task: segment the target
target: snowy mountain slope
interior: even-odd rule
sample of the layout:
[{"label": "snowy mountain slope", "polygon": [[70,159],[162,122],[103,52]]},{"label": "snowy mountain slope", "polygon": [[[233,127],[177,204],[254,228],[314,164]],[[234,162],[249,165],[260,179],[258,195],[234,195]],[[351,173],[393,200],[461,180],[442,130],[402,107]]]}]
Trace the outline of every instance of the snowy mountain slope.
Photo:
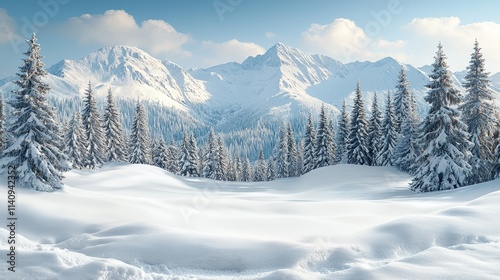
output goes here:
[{"label": "snowy mountain slope", "polygon": [[[17,189],[18,198],[17,213],[19,225],[17,233],[17,253],[20,257],[16,277],[28,279],[496,279],[500,272],[500,225],[497,221],[500,193],[499,180],[450,191],[416,194],[408,190],[409,176],[393,168],[345,165],[320,168],[300,177],[260,183],[232,183],[175,176],[156,167],[144,165],[113,164],[96,171],[73,171],[66,173],[65,190],[53,193],[40,193],[27,189]],[[0,254],[7,254],[7,230],[0,228]],[[8,270],[1,270],[0,278],[11,279]],[[6,193],[6,179],[1,177],[0,188]]]}]

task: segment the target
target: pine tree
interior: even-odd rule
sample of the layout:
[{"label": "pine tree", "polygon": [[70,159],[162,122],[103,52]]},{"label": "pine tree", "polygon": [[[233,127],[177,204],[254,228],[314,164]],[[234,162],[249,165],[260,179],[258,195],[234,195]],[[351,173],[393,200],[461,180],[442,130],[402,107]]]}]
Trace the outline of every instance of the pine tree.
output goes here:
[{"label": "pine tree", "polygon": [[288,174],[291,178],[292,177],[298,176],[297,171],[297,149],[291,123],[288,125],[287,134],[287,154],[288,170]]},{"label": "pine tree", "polygon": [[405,70],[401,68],[397,83],[396,88],[393,105],[394,108],[395,120],[394,124],[396,132],[399,135],[401,132],[401,127],[404,120],[408,115],[412,113],[411,102],[412,95]]},{"label": "pine tree", "polygon": [[189,139],[187,133],[184,133],[183,137],[183,141],[181,146],[179,155],[180,155],[179,161],[180,167],[179,171],[181,176],[194,177],[199,177],[198,168],[198,158],[196,141],[193,134]]},{"label": "pine tree", "polygon": [[474,46],[474,51],[471,56],[471,59],[467,68],[468,71],[463,85],[466,91],[464,102],[459,108],[461,112],[462,120],[468,127],[469,139],[473,145],[471,151],[472,155],[470,163],[472,167],[470,178],[468,180],[468,184],[474,184],[483,182],[492,179],[492,163],[494,159],[495,148],[493,144],[492,133],[495,129],[496,122],[495,117],[495,107],[493,103],[494,98],[493,93],[489,87],[491,83],[488,78],[489,74],[485,70],[485,60],[481,52],[481,49],[476,39]]},{"label": "pine tree", "polygon": [[320,112],[318,125],[318,129],[316,137],[315,154],[315,164],[314,169],[334,164],[335,156],[331,154],[333,142],[332,144],[333,137],[332,132],[330,129],[328,119],[323,105]]},{"label": "pine tree", "polygon": [[389,91],[387,98],[386,106],[385,111],[384,118],[382,124],[382,134],[381,147],[379,152],[376,158],[377,165],[384,166],[392,166],[394,162],[394,150],[397,143],[397,138],[398,136],[396,130],[396,117],[394,113],[393,105],[391,95]]},{"label": "pine tree", "polygon": [[164,140],[161,136],[160,139],[156,141],[156,138],[155,140],[156,144],[154,145],[153,154],[153,163],[154,165],[163,169],[168,169],[169,156],[168,155],[168,149]]},{"label": "pine tree", "polygon": [[339,163],[344,163],[344,164],[348,162],[348,147],[350,131],[350,124],[349,115],[347,111],[345,99],[343,101],[341,116],[340,114],[338,122],[337,145],[337,149],[336,153],[337,159]]},{"label": "pine tree", "polygon": [[80,169],[85,168],[87,157],[88,159],[86,147],[88,146],[86,143],[86,139],[83,126],[81,119],[80,113],[76,112],[73,115],[71,120],[69,124],[68,130],[64,138],[65,140],[65,147],[64,152],[72,163],[72,167],[76,169]]},{"label": "pine tree", "polygon": [[313,114],[309,114],[308,122],[305,133],[304,142],[303,162],[302,175],[314,169],[315,164],[316,160],[315,158],[316,144],[316,133],[313,122],[312,115]]},{"label": "pine tree", "polygon": [[6,117],[5,118],[4,100],[3,95],[4,94],[0,93],[0,155],[4,149],[7,145],[7,141],[5,125]]},{"label": "pine tree", "polygon": [[467,126],[459,118],[459,112],[453,107],[460,104],[461,98],[460,92],[453,87],[444,52],[440,43],[436,54],[432,72],[429,76],[431,80],[427,86],[429,90],[425,99],[430,105],[429,112],[423,123],[420,139],[420,146],[424,148],[418,159],[420,165],[413,180],[410,185],[411,189],[418,192],[425,192],[452,189],[464,186],[469,175],[471,166],[468,162],[471,155],[470,150],[472,144],[468,139]]},{"label": "pine tree", "polygon": [[259,151],[259,157],[257,162],[256,165],[254,176],[254,181],[258,181],[259,182],[263,181],[267,181],[267,167],[264,155],[263,148],[261,147]]},{"label": "pine tree", "polygon": [[367,143],[368,141],[369,152],[370,164],[374,166],[378,165],[376,160],[377,156],[380,152],[382,140],[382,114],[379,108],[377,95],[375,92],[373,99],[372,106],[371,111],[372,109],[371,117],[369,121],[368,138]]},{"label": "pine tree", "polygon": [[394,150],[394,165],[398,167],[400,170],[408,172],[410,174],[414,175],[415,169],[414,163],[417,162],[419,151],[417,139],[418,139],[418,125],[411,116],[406,116],[403,120],[401,127],[401,132],[398,138],[396,146]]},{"label": "pine tree", "polygon": [[108,162],[122,162],[126,161],[126,156],[124,139],[118,107],[115,104],[111,89],[108,89],[107,102],[104,115],[104,130],[107,159]]},{"label": "pine tree", "polygon": [[169,146],[168,145],[167,156],[166,169],[173,174],[179,174],[179,152],[177,147],[172,139]]},{"label": "pine tree", "polygon": [[213,127],[210,131],[209,135],[208,146],[205,157],[206,159],[204,174],[205,177],[208,178],[212,179],[216,179],[216,174],[218,154],[219,151],[215,134]]},{"label": "pine tree", "polygon": [[270,181],[274,180],[276,179],[275,170],[275,166],[274,162],[272,158],[269,158],[267,164],[267,171],[266,169],[267,176],[267,180]]},{"label": "pine tree", "polygon": [[222,137],[219,137],[217,141],[217,148],[218,150],[216,156],[216,168],[215,172],[216,176],[215,180],[226,181],[227,179],[227,168],[228,168],[227,164],[228,164],[225,151],[224,150],[225,147],[223,142]]},{"label": "pine tree", "polygon": [[297,176],[300,176],[302,173],[303,168],[304,170],[304,142],[305,141],[301,140],[298,142],[297,149],[297,168],[296,172]]},{"label": "pine tree", "polygon": [[10,103],[12,110],[9,122],[8,132],[14,140],[3,152],[3,166],[16,166],[16,171],[15,175],[18,186],[32,188],[39,191],[53,191],[63,188],[62,172],[69,170],[70,166],[66,156],[61,152],[62,140],[60,136],[60,128],[53,109],[47,104],[46,94],[50,89],[49,85],[43,82],[43,78],[47,73],[44,69],[44,63],[40,60],[44,57],[40,55],[40,46],[37,42],[35,34],[27,41],[29,47],[25,53],[26,57],[19,69],[21,71],[17,75],[19,79],[14,82],[18,89],[13,91],[14,96]]},{"label": "pine tree", "polygon": [[137,164],[152,164],[152,158],[150,146],[149,134],[149,130],[146,113],[144,108],[141,103],[137,101],[136,109],[136,113],[133,122],[131,130],[130,143],[130,154],[129,159],[130,163]]},{"label": "pine tree", "polygon": [[236,156],[235,161],[235,181],[243,181],[242,178],[243,169],[243,165],[239,156]]},{"label": "pine tree", "polygon": [[327,127],[327,145],[328,161],[328,165],[333,165],[337,164],[338,161],[336,155],[337,145],[335,139],[336,138],[334,125],[332,120],[329,120],[329,124]]},{"label": "pine tree", "polygon": [[280,130],[279,137],[277,141],[274,153],[275,168],[275,172],[276,178],[285,178],[289,177],[289,173],[288,150],[288,141],[287,134],[288,136],[286,125],[283,121],[283,123]]},{"label": "pine tree", "polygon": [[367,143],[368,129],[368,124],[366,120],[364,108],[364,103],[361,88],[359,80],[356,89],[356,95],[354,101],[353,109],[351,115],[351,122],[349,138],[347,147],[348,155],[348,163],[352,164],[367,165],[369,164],[369,152]]},{"label": "pine tree", "polygon": [[242,168],[242,181],[247,182],[248,182],[252,181],[253,177],[252,167],[248,157],[245,157]]},{"label": "pine tree", "polygon": [[87,160],[86,167],[92,169],[100,167],[105,161],[105,153],[104,149],[105,145],[104,135],[102,129],[102,123],[90,81],[88,87],[85,93],[84,101],[84,106],[82,114],[82,122],[85,130],[86,142],[88,146],[87,149]]}]

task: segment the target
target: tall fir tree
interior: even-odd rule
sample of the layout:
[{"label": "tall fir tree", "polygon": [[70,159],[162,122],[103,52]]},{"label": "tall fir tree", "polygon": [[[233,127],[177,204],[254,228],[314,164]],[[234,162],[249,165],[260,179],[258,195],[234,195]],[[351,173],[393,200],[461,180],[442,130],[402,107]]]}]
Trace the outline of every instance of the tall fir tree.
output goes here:
[{"label": "tall fir tree", "polygon": [[267,181],[271,181],[276,179],[275,170],[275,165],[273,160],[272,157],[270,157],[267,162],[267,171],[266,169],[267,177]]},{"label": "tall fir tree", "polygon": [[336,155],[337,146],[336,141],[335,127],[334,126],[333,120],[329,120],[329,124],[327,127],[328,131],[327,132],[327,143],[328,159],[328,163],[329,165],[333,165],[337,164],[338,161]]},{"label": "tall fir tree", "polygon": [[294,135],[293,132],[292,126],[291,122],[288,126],[287,131],[287,152],[288,170],[288,174],[291,178],[292,177],[298,176],[297,171],[297,149]]},{"label": "tall fir tree", "polygon": [[316,147],[314,158],[315,156],[315,163],[314,167],[315,169],[333,164],[332,153],[332,139],[333,141],[332,131],[330,130],[329,123],[324,107],[322,106],[319,117],[318,128],[316,136],[316,142],[315,149]]},{"label": "tall fir tree", "polygon": [[189,135],[185,132],[183,136],[183,140],[180,148],[179,155],[179,165],[180,163],[179,171],[180,175],[190,177],[199,177],[198,162],[198,158],[196,140],[194,139],[194,135],[188,136]]},{"label": "tall fir tree", "polygon": [[336,153],[337,159],[339,163],[344,163],[344,164],[348,162],[348,147],[350,131],[350,121],[349,114],[347,110],[345,99],[343,100],[342,111],[339,117],[338,122],[337,145],[337,149]]},{"label": "tall fir tree", "polygon": [[208,146],[205,157],[206,159],[204,172],[204,176],[211,179],[216,179],[216,174],[218,155],[219,150],[217,141],[214,130],[212,127],[209,133]]},{"label": "tall fir tree", "polygon": [[277,140],[274,152],[275,172],[276,178],[285,178],[289,177],[288,147],[287,127],[284,121],[280,130],[278,140]]},{"label": "tall fir tree", "polygon": [[261,147],[259,151],[259,157],[257,162],[256,165],[254,176],[254,181],[258,181],[259,182],[263,181],[267,181],[267,167],[264,155],[263,148]]},{"label": "tall fir tree", "polygon": [[215,172],[216,176],[215,180],[226,181],[227,181],[227,171],[228,167],[227,156],[226,156],[224,143],[222,137],[219,137],[217,140],[216,168]]},{"label": "tall fir tree", "polygon": [[395,117],[394,124],[395,129],[398,136],[401,132],[402,127],[401,127],[404,120],[409,114],[412,114],[411,102],[412,94],[406,73],[405,69],[402,67],[399,75],[394,96],[393,104]]},{"label": "tall fir tree", "polygon": [[168,168],[168,164],[169,160],[168,151],[167,145],[162,137],[161,136],[159,140],[155,140],[156,143],[152,152],[153,158],[152,157],[153,163],[154,165],[163,169],[167,170]]},{"label": "tall fir tree", "polygon": [[417,192],[426,192],[452,189],[464,186],[469,175],[471,167],[469,163],[471,143],[468,139],[467,126],[460,120],[458,110],[454,108],[461,103],[461,93],[453,87],[451,78],[442,45],[439,43],[432,72],[429,76],[431,80],[427,86],[429,90],[425,98],[430,105],[429,113],[423,122],[420,139],[420,146],[424,148],[418,159],[420,165],[413,180],[410,185],[411,189]]},{"label": "tall fir tree", "polygon": [[302,175],[314,169],[315,164],[316,160],[315,158],[316,144],[316,133],[313,121],[312,114],[309,114],[308,123],[305,132],[304,141],[303,162]]},{"label": "tall fir tree", "polygon": [[87,157],[88,159],[87,150],[86,137],[85,137],[83,125],[81,119],[80,112],[75,112],[72,117],[67,132],[65,136],[65,147],[64,152],[72,163],[72,167],[76,169],[80,169],[85,168]]},{"label": "tall fir tree", "polygon": [[5,110],[3,94],[0,91],[0,155],[2,152],[7,144],[6,129],[5,125],[6,123]]},{"label": "tall fir tree", "polygon": [[82,122],[85,130],[86,141],[87,145],[88,156],[87,160],[86,167],[90,169],[94,169],[100,167],[105,161],[105,142],[102,127],[102,121],[98,110],[91,83],[89,81],[83,102]]},{"label": "tall fir tree", "polygon": [[245,157],[243,161],[241,181],[247,182],[251,182],[253,179],[253,173],[251,164],[248,157]]},{"label": "tall fir tree", "polygon": [[104,127],[105,143],[107,159],[108,162],[122,162],[126,161],[125,142],[120,116],[119,109],[115,103],[111,89],[108,89],[107,100],[104,116]]},{"label": "tall fir tree", "polygon": [[368,136],[368,141],[367,139],[369,149],[369,153],[370,165],[374,166],[378,165],[377,160],[376,161],[377,156],[380,152],[382,140],[382,118],[383,120],[382,114],[379,108],[377,95],[375,92],[373,99],[371,111],[371,116],[369,121]]},{"label": "tall fir tree", "polygon": [[135,164],[152,164],[152,157],[150,143],[149,132],[149,128],[146,113],[144,108],[138,99],[136,106],[136,111],[131,130],[130,143],[130,149],[129,162]]},{"label": "tall fir tree", "polygon": [[12,136],[14,141],[3,151],[2,165],[16,167],[15,175],[18,186],[32,188],[38,191],[54,191],[62,188],[63,172],[69,170],[70,166],[66,156],[61,152],[62,140],[60,134],[60,128],[53,108],[48,104],[46,96],[51,87],[42,80],[47,73],[44,68],[44,63],[40,60],[44,57],[40,53],[40,46],[37,42],[35,33],[28,41],[28,50],[24,53],[26,57],[19,69],[18,78],[14,82],[18,89],[12,91],[14,96],[9,103],[12,109],[7,133]]},{"label": "tall fir tree", "polygon": [[361,89],[359,80],[356,89],[353,107],[351,115],[351,121],[349,138],[347,147],[348,157],[348,163],[352,164],[365,165],[369,165],[369,151],[367,143],[368,129],[368,123],[366,119],[364,106],[364,102]]},{"label": "tall fir tree", "polygon": [[396,129],[396,120],[397,118],[394,111],[391,94],[389,91],[385,108],[384,118],[382,124],[382,138],[381,143],[380,150],[376,158],[377,165],[382,166],[392,166],[394,163],[394,150],[396,146],[397,142],[398,135]]},{"label": "tall fir tree", "polygon": [[179,174],[179,152],[178,148],[175,144],[174,140],[172,139],[168,147],[167,158],[167,167],[166,169],[170,172],[174,174]]},{"label": "tall fir tree", "polygon": [[297,176],[299,176],[301,175],[304,168],[304,142],[305,141],[301,140],[298,142],[297,149],[297,168],[296,172]]},{"label": "tall fir tree", "polygon": [[236,156],[234,162],[235,160],[234,166],[235,164],[235,181],[242,181],[243,165],[241,160],[239,156]]},{"label": "tall fir tree", "polygon": [[469,139],[473,145],[471,151],[472,155],[470,159],[470,163],[472,168],[470,177],[467,184],[474,184],[484,182],[492,179],[492,172],[495,150],[492,131],[494,133],[496,124],[495,113],[496,109],[493,103],[494,98],[492,90],[489,87],[491,82],[488,78],[489,74],[485,69],[485,60],[481,52],[481,49],[476,39],[474,46],[474,50],[471,56],[471,59],[467,68],[467,74],[463,85],[466,91],[464,101],[459,108],[461,112],[462,120],[468,127]]}]

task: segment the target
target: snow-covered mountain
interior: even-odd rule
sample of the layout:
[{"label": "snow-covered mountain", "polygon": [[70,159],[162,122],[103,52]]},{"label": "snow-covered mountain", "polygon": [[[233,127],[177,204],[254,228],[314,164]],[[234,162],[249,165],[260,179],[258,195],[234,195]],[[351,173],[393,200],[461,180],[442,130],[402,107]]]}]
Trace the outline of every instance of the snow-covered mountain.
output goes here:
[{"label": "snow-covered mountain", "polygon": [[[49,75],[45,78],[52,88],[51,95],[62,99],[82,95],[90,80],[98,96],[104,97],[108,88],[112,88],[118,99],[135,100],[147,100],[175,111],[181,112],[207,126],[213,126],[222,131],[236,131],[253,127],[260,122],[279,122],[284,116],[292,120],[302,117],[311,111],[316,112],[323,103],[332,115],[337,112],[344,97],[350,104],[357,81],[360,81],[369,107],[373,93],[377,92],[382,100],[388,91],[394,90],[400,69],[405,68],[411,85],[417,96],[421,114],[426,112],[426,104],[423,99],[426,90],[428,66],[417,68],[407,64],[403,64],[390,57],[374,62],[355,62],[344,64],[332,58],[322,55],[310,55],[294,48],[278,43],[272,47],[264,54],[248,58],[241,63],[229,63],[208,68],[186,70],[171,62],[158,60],[147,53],[135,47],[119,46],[103,48],[79,60],[63,60],[48,68]],[[0,81],[0,88],[4,93],[14,88],[10,77]],[[492,78],[494,89],[500,90],[500,74],[494,74]],[[463,79],[464,72],[459,72],[454,75],[455,84],[459,87]]]}]

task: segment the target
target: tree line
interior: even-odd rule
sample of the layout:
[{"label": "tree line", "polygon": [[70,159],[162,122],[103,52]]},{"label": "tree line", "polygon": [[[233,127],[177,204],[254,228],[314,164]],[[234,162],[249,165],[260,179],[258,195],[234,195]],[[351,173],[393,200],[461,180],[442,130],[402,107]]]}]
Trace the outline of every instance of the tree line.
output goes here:
[{"label": "tree line", "polygon": [[308,118],[301,139],[296,139],[292,124],[283,121],[277,134],[273,153],[266,160],[262,146],[256,161],[252,163],[247,155],[231,154],[223,138],[211,129],[205,144],[199,146],[193,133],[185,130],[178,144],[172,139],[167,143],[164,138],[151,135],[144,106],[138,99],[129,135],[124,130],[119,108],[109,88],[103,114],[99,111],[90,81],[85,92],[80,111],[75,111],[67,124],[61,125],[45,96],[51,87],[42,81],[46,73],[35,34],[27,41],[29,47],[15,83],[18,87],[9,103],[12,111],[6,123],[3,99],[0,99],[0,148],[2,152],[2,166],[17,166],[16,174],[20,185],[42,191],[52,191],[62,188],[62,173],[71,169],[97,169],[107,162],[129,162],[135,164],[151,164],[182,176],[203,177],[225,181],[267,181],[279,178],[296,177],[321,167],[338,164],[350,164],[380,166],[394,166],[415,176],[409,187],[414,191],[421,192],[451,189],[487,181],[500,177],[499,112],[493,102],[494,98],[479,45],[476,40],[464,83],[465,97],[454,88],[442,46],[438,46],[425,100],[430,104],[429,112],[422,121],[418,115],[415,97],[410,87],[404,67],[400,72],[393,94],[389,91],[382,110],[377,94],[373,98],[370,115],[366,114],[361,82],[357,83],[352,109],[348,110],[345,99],[335,127],[322,106],[315,124],[311,113]]}]

